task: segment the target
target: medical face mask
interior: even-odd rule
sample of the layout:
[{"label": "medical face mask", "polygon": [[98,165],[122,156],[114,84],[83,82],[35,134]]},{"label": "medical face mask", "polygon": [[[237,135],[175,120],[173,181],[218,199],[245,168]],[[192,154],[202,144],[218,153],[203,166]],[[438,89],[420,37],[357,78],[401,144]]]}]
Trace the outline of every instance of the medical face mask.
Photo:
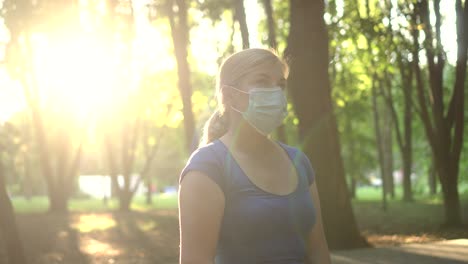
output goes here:
[{"label": "medical face mask", "polygon": [[249,95],[249,102],[247,110],[243,112],[231,106],[232,109],[242,114],[243,118],[260,133],[266,136],[279,126],[280,126],[287,115],[287,100],[283,91],[280,87],[268,88],[254,88],[247,92],[238,89],[234,87],[228,86],[238,91]]}]

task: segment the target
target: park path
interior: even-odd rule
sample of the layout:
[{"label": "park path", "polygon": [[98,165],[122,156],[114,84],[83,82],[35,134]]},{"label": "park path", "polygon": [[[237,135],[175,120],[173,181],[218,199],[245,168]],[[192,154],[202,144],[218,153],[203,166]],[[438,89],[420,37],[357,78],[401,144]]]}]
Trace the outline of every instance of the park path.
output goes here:
[{"label": "park path", "polygon": [[421,263],[434,264],[449,264],[468,263],[468,239],[456,239],[430,243],[414,244],[408,244],[400,246],[376,248],[361,249],[333,252],[332,257],[333,264],[401,264],[405,263],[417,264]]}]

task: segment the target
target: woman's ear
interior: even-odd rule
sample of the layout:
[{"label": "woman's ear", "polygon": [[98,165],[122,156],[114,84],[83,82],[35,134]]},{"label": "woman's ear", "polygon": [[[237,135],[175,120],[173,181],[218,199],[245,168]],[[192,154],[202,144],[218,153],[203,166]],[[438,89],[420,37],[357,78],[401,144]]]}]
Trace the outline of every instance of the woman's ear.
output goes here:
[{"label": "woman's ear", "polygon": [[230,89],[225,85],[221,87],[219,97],[220,95],[220,101],[221,101],[223,105],[229,106],[231,105],[233,96],[232,93],[231,89]]}]

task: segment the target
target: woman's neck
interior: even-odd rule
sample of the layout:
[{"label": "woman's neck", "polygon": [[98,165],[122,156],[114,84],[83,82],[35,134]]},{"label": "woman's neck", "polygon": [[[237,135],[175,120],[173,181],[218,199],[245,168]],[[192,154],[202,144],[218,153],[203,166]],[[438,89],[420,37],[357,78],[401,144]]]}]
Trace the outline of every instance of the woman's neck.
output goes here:
[{"label": "woman's neck", "polygon": [[265,152],[271,151],[274,146],[272,142],[268,137],[263,135],[258,132],[252,127],[247,123],[242,123],[235,127],[231,127],[225,135],[221,139],[227,146],[231,151],[233,151],[248,155],[256,156],[259,155],[265,155]]}]

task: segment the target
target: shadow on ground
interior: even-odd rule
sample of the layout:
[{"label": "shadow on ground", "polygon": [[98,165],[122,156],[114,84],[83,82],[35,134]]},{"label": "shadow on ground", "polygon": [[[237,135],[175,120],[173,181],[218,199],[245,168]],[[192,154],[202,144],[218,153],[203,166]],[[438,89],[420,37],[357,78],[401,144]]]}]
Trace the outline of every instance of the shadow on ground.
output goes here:
[{"label": "shadow on ground", "polygon": [[468,263],[468,239],[460,239],[458,240],[454,240],[434,243],[416,244],[410,244],[399,247],[361,249],[355,250],[334,252],[333,257],[333,264],[388,264],[411,263],[442,264],[455,264]]},{"label": "shadow on ground", "polygon": [[177,211],[170,211],[146,212],[145,213],[133,212],[92,213],[44,214],[18,215],[18,221],[27,257],[30,264],[49,264],[60,263],[75,264],[126,263],[150,264],[159,263],[170,264],[178,262],[178,230]]},{"label": "shadow on ground", "polygon": [[[17,220],[29,264],[53,264],[57,263],[76,264],[111,264],[115,263],[128,264],[178,264],[179,240],[177,209],[141,212],[113,212],[91,213],[49,214],[17,214]],[[438,242],[434,244],[406,244],[410,242],[429,242],[454,238],[468,238],[467,230],[451,230],[439,231],[434,229],[432,234],[418,234],[418,228],[412,229],[408,226],[403,226],[401,230],[397,230],[391,225],[386,223],[379,227],[373,227],[371,222],[364,226],[361,221],[361,228],[368,239],[375,235],[377,241],[383,242],[387,236],[390,244],[385,244],[385,248],[381,247],[357,250],[333,252],[333,259],[335,264],[374,263],[380,264],[397,263],[467,263],[468,257],[468,239],[456,241],[467,241],[460,244],[445,244],[449,242]],[[403,245],[402,247],[387,247],[396,241]],[[367,210],[367,214],[373,213],[370,207],[361,209]],[[382,219],[374,219],[374,222],[385,221],[385,214]],[[430,230],[435,227],[435,223],[425,227]],[[393,222],[397,226],[404,223]]]}]

